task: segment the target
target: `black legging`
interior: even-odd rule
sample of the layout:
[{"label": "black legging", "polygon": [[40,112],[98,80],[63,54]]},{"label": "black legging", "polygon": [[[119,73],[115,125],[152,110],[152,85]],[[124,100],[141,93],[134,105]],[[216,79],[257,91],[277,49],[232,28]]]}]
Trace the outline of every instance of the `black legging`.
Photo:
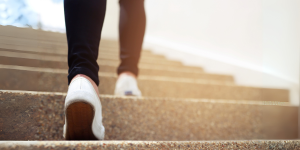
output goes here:
[{"label": "black legging", "polygon": [[[68,45],[68,62],[69,68],[68,83],[78,74],[83,74],[88,76],[99,86],[99,80],[98,75],[99,67],[97,63],[99,43],[106,9],[106,0],[64,0],[64,5],[66,30]],[[144,6],[144,0],[119,0],[120,8],[119,32],[120,48],[120,56],[121,62],[118,68],[117,73],[119,74],[125,71],[131,72],[137,76],[138,74],[138,63],[142,46],[145,29],[145,24],[146,20]]]}]

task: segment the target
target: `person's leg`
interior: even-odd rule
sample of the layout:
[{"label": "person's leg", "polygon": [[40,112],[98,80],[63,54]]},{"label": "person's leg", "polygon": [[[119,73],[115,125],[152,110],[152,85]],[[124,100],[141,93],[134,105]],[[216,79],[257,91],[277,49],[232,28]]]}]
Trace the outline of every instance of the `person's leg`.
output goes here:
[{"label": "person's leg", "polygon": [[105,130],[102,123],[102,109],[97,86],[99,85],[98,73],[99,67],[97,63],[99,42],[106,9],[106,0],[65,0],[64,3],[66,30],[68,45],[68,61],[69,69],[68,82],[69,86],[66,98],[65,99],[65,114],[64,137],[68,140],[95,140],[104,139]]},{"label": "person's leg", "polygon": [[135,77],[139,76],[138,75],[138,64],[144,36],[145,31],[146,19],[144,5],[144,0],[121,0],[119,1],[120,7],[120,11],[119,30],[120,52],[120,56],[121,62],[119,66],[117,71],[118,75],[123,74],[121,73],[126,73]]},{"label": "person's leg", "polygon": [[71,80],[78,74],[82,74],[87,76],[93,80],[98,87],[99,83],[98,75],[99,67],[97,63],[98,54],[98,50],[103,23],[105,15],[106,5],[106,0],[65,0],[64,3],[65,18],[67,39],[68,43],[68,62],[69,68],[68,83],[70,84]]},{"label": "person's leg", "polygon": [[117,71],[118,75],[118,79],[116,83],[115,91],[115,95],[123,96],[127,95],[131,95],[140,96],[142,95],[139,89],[137,84],[138,68],[138,64],[144,36],[146,20],[144,6],[144,0],[119,0],[120,8],[119,32],[120,50],[120,56],[121,62],[119,66]]}]

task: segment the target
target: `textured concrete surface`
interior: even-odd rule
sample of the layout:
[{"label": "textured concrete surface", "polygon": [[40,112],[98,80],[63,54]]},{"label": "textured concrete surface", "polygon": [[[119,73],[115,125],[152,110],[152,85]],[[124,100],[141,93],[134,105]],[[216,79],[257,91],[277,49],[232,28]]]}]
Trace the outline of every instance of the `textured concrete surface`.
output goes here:
[{"label": "textured concrete surface", "polygon": [[[204,98],[238,100],[268,101],[278,101],[289,102],[289,94],[288,90],[282,89],[272,89],[253,87],[238,86],[231,83],[210,81],[195,79],[152,76],[139,76],[138,83],[139,87],[143,94],[143,96],[158,97],[188,98]],[[3,66],[0,70],[0,89],[17,90],[43,91],[58,92],[67,92],[67,70],[60,70],[41,68],[34,68],[15,66]],[[100,83],[99,90],[101,94],[113,94],[116,78],[117,77],[109,73],[99,73]]]},{"label": "textured concrete surface", "polygon": [[[10,48],[11,49],[17,49],[27,51],[37,52],[41,52],[52,51],[52,53],[63,54],[67,54],[67,44],[65,40],[66,37],[59,42],[55,42],[50,39],[46,40],[26,39],[17,37],[7,36],[1,36],[0,34],[0,42],[1,48],[7,48],[9,49],[10,46],[15,48]],[[106,43],[109,41],[102,40],[100,43],[99,51],[103,52],[112,53],[117,53],[119,50],[118,46],[116,46],[118,47],[114,46],[119,44],[115,40],[112,45]],[[149,51],[143,49],[142,54],[151,55],[153,55],[153,53]]]},{"label": "textured concrete surface", "polygon": [[[297,127],[298,107],[291,106],[287,103],[283,102],[229,101],[202,99],[184,99],[150,98],[119,97],[101,95],[101,101],[103,109],[103,122],[106,129],[105,140],[143,140],[182,141],[205,140],[237,140],[260,139],[297,139]],[[0,115],[1,123],[0,140],[62,140],[62,129],[64,122],[63,106],[65,93],[47,93],[2,91],[0,94]]]},{"label": "textured concrete surface", "polygon": [[[3,43],[5,44],[0,44],[0,50],[3,51],[21,52],[23,53],[36,54],[50,55],[57,56],[67,56],[67,52],[66,51],[61,49],[56,51],[50,48],[38,49],[37,49],[33,47],[24,47],[16,45],[10,45]],[[151,58],[164,59],[166,58],[162,55],[158,55],[151,53],[143,53],[148,51],[144,50],[142,50],[141,54],[141,58]],[[119,56],[118,51],[105,51],[100,47],[99,51],[99,55],[106,55],[110,57],[114,57],[118,58]]]},{"label": "textured concrete surface", "polygon": [[[0,26],[0,34],[1,36],[5,36],[16,37],[26,39],[43,40],[47,40],[55,42],[61,42],[61,38],[62,39],[67,36],[64,35],[66,34],[61,33],[45,31],[40,30],[36,30],[28,28],[22,28],[11,26]],[[66,39],[65,40],[62,42],[66,42]]]},{"label": "textured concrete surface", "polygon": [[198,150],[207,149],[220,149],[224,150],[241,149],[259,149],[257,150],[276,149],[281,150],[294,149],[292,150],[300,149],[300,140],[278,140],[274,141],[268,140],[250,140],[248,141],[175,141],[177,142],[171,141],[84,141],[86,142],[80,141],[50,141],[36,142],[32,141],[28,142],[22,141],[12,141],[4,142],[0,143],[0,150],[16,150],[21,149],[32,150],[39,149],[43,150],[64,149],[91,149],[89,150],[96,149],[115,149],[130,150],[137,149],[141,150],[150,149],[148,150],[155,149],[165,149],[163,150],[180,149]]},{"label": "textured concrete surface", "polygon": [[[30,37],[29,34],[25,35],[25,39],[21,32],[17,33],[15,32],[17,31],[10,31],[12,32],[6,34],[0,33],[0,39],[1,39],[0,43],[3,44],[15,45],[30,46],[36,45],[38,47],[48,48],[52,48],[56,50],[57,48],[62,49],[60,48],[66,49],[63,51],[66,51],[67,46],[67,42],[66,35],[61,33],[59,33],[53,36],[44,38],[46,37],[42,35],[47,33],[42,31],[39,34],[42,36],[36,37]],[[113,40],[107,40],[103,39],[100,44],[103,49],[109,49],[109,51],[117,51],[117,50],[119,47],[118,42]]]},{"label": "textured concrete surface", "polygon": [[[48,60],[59,61],[63,61],[67,60],[67,54],[50,54],[42,52],[37,52],[27,51],[8,49],[0,48],[0,54],[1,56],[16,57],[22,58],[41,59],[35,57],[40,57],[44,58]],[[169,65],[181,64],[180,62],[176,61],[167,60],[166,58],[159,56],[161,55],[156,55],[149,53],[150,54],[145,54],[144,55],[145,51],[142,51],[142,55],[140,61],[143,62],[147,63],[160,62],[163,64],[171,64]],[[98,54],[98,59],[108,60],[112,60],[119,61],[119,53],[117,52],[110,52],[100,51],[99,56]],[[1,43],[0,46],[1,48]]]},{"label": "textured concrete surface", "polygon": [[[59,41],[54,41],[51,39],[40,40],[40,39],[25,38],[19,37],[14,37],[10,35],[4,36],[0,34],[0,47],[3,49],[11,49],[17,51],[25,52],[46,53],[52,54],[67,55],[67,45],[65,37]],[[117,41],[113,41],[101,40],[101,44],[99,48],[99,56],[103,55],[104,54],[110,54],[117,58],[118,58],[119,49],[117,45],[118,45]],[[142,50],[141,52],[141,56],[147,58],[164,58],[164,56],[160,55],[153,54],[153,53],[147,50]],[[106,44],[108,43],[113,43],[111,44]]]},{"label": "textured concrete surface", "polygon": [[[186,71],[176,70],[161,69],[153,67],[149,67],[141,65],[139,69],[139,75],[156,76],[177,77],[190,78],[208,80],[221,81],[232,82],[233,84],[234,80],[233,77],[229,75],[216,74],[212,74],[201,72],[192,71],[190,72]],[[22,58],[6,57],[0,56],[0,64],[5,65],[15,65],[20,66],[37,67],[44,68],[63,69],[68,69],[68,67],[67,62],[51,61],[32,59]],[[117,67],[117,66],[106,64],[99,64],[100,70],[100,72],[107,72],[116,73]]]},{"label": "textured concrete surface", "polygon": [[[203,73],[203,69],[199,67],[187,66],[185,66],[181,64],[176,62],[175,64],[171,65],[169,65],[173,63],[173,61],[168,61],[165,63],[160,64],[160,62],[142,62],[139,64],[139,68],[145,68],[157,70],[166,70],[173,71],[188,72],[192,72]],[[25,53],[24,55],[20,55],[19,57],[12,55],[8,56],[7,54],[5,58],[9,58],[14,59],[19,58],[45,61],[58,62],[64,63],[67,64],[66,56],[56,56],[44,54],[43,55],[37,54],[31,54]],[[108,65],[116,67],[119,65],[119,62],[114,60],[106,59],[98,59],[98,61],[97,61],[99,65]],[[5,56],[6,51],[5,53],[3,50],[1,56]],[[12,63],[17,63],[15,62],[11,62]],[[11,52],[9,53],[13,53],[15,52]],[[11,63],[9,62],[7,62],[5,63]],[[1,50],[0,52],[1,54]]]},{"label": "textured concrete surface", "polygon": [[[168,66],[168,67],[161,65],[142,64],[141,64],[139,64],[139,68],[142,69],[154,70],[159,71],[168,71],[175,72],[192,73],[204,73],[202,69],[200,68],[195,68],[197,69],[187,67],[179,66],[175,67],[177,66],[171,67],[173,66]],[[117,63],[109,61],[98,61],[98,65],[101,66],[108,66],[116,68],[118,65]],[[25,66],[19,63],[18,64],[19,59],[17,62],[12,62],[9,60],[14,58],[7,58],[2,57],[7,60],[6,62],[2,61],[3,62],[6,64],[10,65],[11,64],[9,63],[23,66]],[[34,62],[39,62],[43,64],[43,67],[44,66],[48,65],[43,61],[37,60],[35,59],[36,61]],[[60,64],[60,66],[66,65],[67,62],[59,62],[64,64]],[[52,61],[49,63],[54,64],[52,63],[59,64],[54,62],[56,61]],[[30,64],[31,63],[27,62],[23,64]],[[103,71],[103,68],[101,68],[101,71]],[[30,61],[35,61],[33,60],[27,60]],[[15,58],[14,60],[16,60]],[[26,59],[25,61],[27,61]],[[49,62],[48,60],[47,62]]]},{"label": "textured concrete surface", "polygon": [[[33,54],[21,52],[2,51],[0,51],[0,56],[2,56],[14,58],[23,58],[40,60],[57,61],[63,62],[67,62],[67,56],[54,56],[42,54]],[[179,62],[175,61],[170,61],[166,59],[158,58],[159,59],[153,58],[143,58],[140,60],[140,64],[149,64],[167,66],[165,65],[172,66],[182,66],[184,65]],[[109,61],[113,63],[117,66],[120,63],[119,58],[113,58],[103,55],[99,55],[98,61],[101,65],[101,62],[104,61],[104,62]],[[194,66],[193,68],[195,68]]]},{"label": "textured concrete surface", "polygon": [[[0,56],[4,56],[14,58],[21,58],[36,59],[40,60],[43,58],[44,60],[55,61],[67,61],[67,56],[65,55],[49,55],[42,53],[23,52],[9,51],[11,50],[5,49],[1,49],[0,47]],[[177,64],[177,65],[181,64],[182,65],[180,62],[167,60],[166,58],[160,57],[157,58],[153,56],[148,57],[148,55],[141,57],[140,62],[149,63],[154,63],[154,62],[158,63],[158,62],[162,64],[163,65],[173,65]],[[109,60],[114,60],[118,62],[119,62],[119,58],[117,55],[113,55],[109,53],[103,53],[98,56],[98,59]]]}]

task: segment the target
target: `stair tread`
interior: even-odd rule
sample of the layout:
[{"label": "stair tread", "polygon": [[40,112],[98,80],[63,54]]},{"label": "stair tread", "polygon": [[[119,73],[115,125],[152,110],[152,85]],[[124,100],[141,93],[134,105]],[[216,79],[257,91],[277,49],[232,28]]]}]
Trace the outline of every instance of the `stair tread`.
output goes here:
[{"label": "stair tread", "polygon": [[[229,101],[209,99],[182,99],[152,98],[120,97],[108,95],[100,95],[102,105],[103,117],[103,122],[106,129],[105,140],[167,140],[171,141],[192,140],[222,140],[275,139],[297,139],[297,121],[298,107],[292,106],[286,102],[271,102],[241,101],[233,100]],[[15,91],[5,90],[7,91],[0,91],[0,115],[3,130],[0,134],[0,140],[62,140],[62,128],[64,123],[63,110],[64,98],[66,93]]]},{"label": "stair tread", "polygon": [[[214,84],[229,85],[234,85],[233,83],[228,81],[229,82],[223,81],[225,82],[220,81],[216,81],[210,80],[212,81],[200,79],[194,79],[181,77],[175,77],[159,76],[155,76],[141,75],[137,78],[140,80],[149,80],[168,81],[180,82],[193,83]],[[55,73],[59,73],[64,74],[68,72],[66,69],[62,69],[44,68],[34,67],[22,66],[8,65],[4,65],[0,64],[0,69],[13,69],[27,71],[42,72]],[[98,72],[99,76],[102,76],[118,78],[116,73],[104,72],[100,72],[102,71]]]},{"label": "stair tread", "polygon": [[[7,38],[8,39],[21,39],[29,41],[31,40],[32,41],[33,40],[41,42],[53,42],[57,44],[64,44],[67,42],[66,35],[65,33],[54,32],[48,31],[39,30],[24,28],[15,27],[1,26],[0,24],[0,38],[3,37]],[[115,48],[118,47],[117,41],[104,39],[105,40],[101,40],[101,44],[107,46]]]},{"label": "stair tread", "polygon": [[[182,77],[186,78],[199,79],[213,80],[218,81],[224,81],[233,83],[234,81],[233,77],[229,75],[219,74],[214,74],[202,72],[202,70],[197,70],[182,68],[174,67],[170,67],[170,66],[167,68],[160,65],[155,65],[157,66],[146,64],[140,64],[139,67],[139,75],[145,75],[152,76],[150,75],[159,76]],[[1,65],[5,65],[31,67],[45,68],[60,69],[68,69],[68,65],[63,58],[62,61],[58,61],[48,60],[44,57],[35,57],[39,59],[33,59],[29,58],[25,55],[21,57],[16,57],[4,56],[0,51],[0,63]],[[103,72],[111,72],[116,73],[117,68],[118,66],[110,61],[99,61],[98,66],[99,64],[100,70],[98,71]]]},{"label": "stair tread", "polygon": [[[206,98],[229,99],[234,99],[266,101],[282,101],[289,102],[289,92],[285,89],[266,88],[243,86],[236,85],[227,82],[196,80],[184,78],[159,77],[145,76],[140,76],[138,80],[139,87],[144,96],[189,98]],[[0,88],[12,90],[28,90],[41,91],[64,92],[67,90],[67,70],[57,69],[41,68],[5,65],[1,65],[0,71],[2,72],[0,75]],[[99,73],[100,82],[99,91],[104,94],[113,94],[115,84],[116,80],[116,76],[112,76],[112,74],[106,73]],[[17,79],[23,82],[16,82]]]},{"label": "stair tread", "polygon": [[[204,70],[200,67],[190,66],[186,66],[184,65],[180,62],[176,61],[168,60],[164,58],[147,58],[145,55],[145,59],[143,56],[141,59],[141,63],[138,65],[144,65],[151,66],[151,65],[160,67],[161,68],[175,68],[178,70],[195,70],[202,71]],[[58,61],[67,62],[67,57],[65,56],[55,56],[51,55],[27,53],[23,53],[25,55],[11,55],[13,54],[17,54],[17,53],[21,54],[22,52],[14,52],[0,51],[0,54],[1,52],[3,56],[17,57],[24,58],[38,59],[39,60],[44,59],[54,61]],[[114,60],[105,58],[105,55],[99,56],[98,63],[109,63],[115,65],[113,66],[117,66],[119,65],[119,61]],[[14,50],[19,49],[15,47]],[[3,45],[0,46],[1,47],[3,47]],[[32,49],[29,50],[32,51]],[[156,60],[158,59],[159,61]]]},{"label": "stair tread", "polygon": [[[0,36],[2,36],[10,38],[19,38],[28,40],[45,41],[53,42],[58,43],[64,44],[67,42],[66,35],[67,34],[63,33],[48,31],[39,30],[27,28],[23,28],[11,26],[4,26],[0,25]],[[117,48],[118,47],[118,43],[114,40],[101,39],[101,45],[105,45],[111,47]]]},{"label": "stair tread", "polygon": [[[50,57],[65,57],[68,55],[66,54],[61,54],[48,52],[44,52],[30,51],[24,50],[12,49],[0,48],[0,52],[6,54],[8,52],[12,54],[15,53],[15,54],[36,55],[42,55]],[[178,61],[170,60],[166,59],[164,56],[160,55],[150,54],[152,55],[143,55],[143,53],[141,57],[142,59],[157,60],[172,61],[176,62]],[[97,57],[109,57],[111,59],[119,59],[119,54],[117,53],[111,53],[107,52],[99,51],[99,56]]]},{"label": "stair tread", "polygon": [[[67,56],[55,56],[40,54],[32,54],[20,52],[5,51],[1,51],[0,49],[0,56],[16,58],[23,58],[41,60],[56,61],[67,62]],[[141,58],[140,62],[143,63],[148,64],[159,65],[178,66],[183,66],[183,64],[179,62],[175,61],[171,61],[166,59],[157,58]],[[109,61],[118,65],[120,62],[118,57],[112,57],[105,55],[100,55],[99,54],[98,59],[99,62],[104,61]]]},{"label": "stair tread", "polygon": [[209,149],[300,149],[300,140],[249,140],[245,141],[241,140],[235,141],[175,141],[177,142],[171,141],[10,141],[0,142],[0,149],[4,148],[5,149],[16,149],[14,148],[23,149],[80,149],[84,148],[93,149],[150,149]]},{"label": "stair tread", "polygon": [[[67,46],[66,37],[64,37],[66,38],[61,40],[65,42],[55,42],[46,40],[42,41],[37,39],[27,39],[15,37],[5,36],[1,36],[0,34],[0,45],[9,45],[16,46],[29,47],[42,48],[51,49],[55,51],[57,50],[61,50],[65,52],[67,52]],[[102,41],[99,46],[100,50],[115,52],[119,51],[118,41],[111,41],[115,44],[110,44],[108,46],[104,39]],[[149,51],[143,51],[146,53],[152,53]],[[40,52],[42,50],[41,48]]]},{"label": "stair tread", "polygon": [[[172,66],[164,65],[154,64],[140,63],[138,66],[140,67],[138,68],[145,69],[157,70],[168,71],[184,72],[191,73],[203,73],[203,70],[200,68],[194,69],[193,67],[179,66]],[[117,67],[119,63],[115,62],[116,61],[106,60],[98,60],[98,65],[104,65],[108,66]],[[46,60],[49,62],[61,62],[65,64],[68,62],[62,61],[52,61]],[[36,59],[27,59],[30,60],[37,60],[41,62],[41,63],[45,62],[47,62],[42,60]],[[27,58],[23,58],[23,60],[25,59]],[[9,65],[8,63],[7,65]],[[20,65],[22,65],[21,63]]]},{"label": "stair tread", "polygon": [[[11,49],[16,51],[31,52],[40,53],[44,53],[60,55],[67,55],[67,48],[60,48],[50,47],[54,45],[50,45],[49,47],[37,47],[36,45],[28,46],[14,44],[0,43],[1,50],[2,49]],[[99,52],[100,54],[103,53],[115,55],[118,55],[119,50],[115,48],[111,49],[113,48],[108,49],[104,47],[100,46],[99,48]],[[164,58],[164,56],[160,55],[154,54],[150,51],[146,50],[142,50],[141,53],[142,56]],[[13,43],[15,43],[14,41]]]}]

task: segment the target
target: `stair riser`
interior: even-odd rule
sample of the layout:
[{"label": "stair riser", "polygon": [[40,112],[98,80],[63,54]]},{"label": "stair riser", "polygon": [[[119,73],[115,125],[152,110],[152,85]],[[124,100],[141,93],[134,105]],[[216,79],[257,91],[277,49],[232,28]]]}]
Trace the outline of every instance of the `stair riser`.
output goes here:
[{"label": "stair riser", "polygon": [[[183,71],[187,70],[199,72],[203,72],[202,68],[189,66],[185,66],[178,62],[166,61],[165,60],[161,62],[159,61],[153,61],[141,60],[141,63],[140,61],[139,66],[149,66],[152,68],[159,68],[163,69],[167,68],[168,69],[183,70]],[[65,57],[59,56],[51,56],[35,55],[31,54],[15,56],[11,56],[3,54],[0,54],[0,57],[10,57],[11,59],[16,58],[24,58],[37,60],[46,61],[51,61],[58,62],[67,63],[67,59],[65,55]],[[121,61],[108,59],[103,59],[99,58],[96,62],[100,65],[108,64],[114,66],[119,66],[120,62]],[[11,64],[14,64],[14,62],[11,62]]]},{"label": "stair riser", "polygon": [[[167,140],[171,141],[182,140],[222,140],[265,139],[297,139],[297,107],[285,106],[263,105],[228,103],[223,103],[203,101],[172,100],[146,99],[141,100],[128,98],[127,99],[107,97],[103,96],[101,99],[103,110],[103,121],[106,133],[105,140]],[[0,140],[62,140],[62,129],[64,122],[63,108],[65,95],[55,95],[51,94],[39,95],[10,93],[0,92],[0,97],[1,101],[0,110],[1,125]]]},{"label": "stair riser", "polygon": [[[144,78],[140,77],[138,81],[139,87],[143,94],[143,96],[158,97],[165,97],[188,98],[208,98],[217,99],[240,100],[272,101],[276,101],[289,102],[289,94],[287,90],[277,89],[254,88],[252,87],[235,86],[223,84],[218,84],[202,83],[197,81],[183,80],[177,79],[179,80],[174,81],[167,78]],[[27,71],[11,69],[0,69],[0,89],[17,90],[43,91],[60,92],[67,92],[67,73],[51,73],[47,72]],[[99,90],[101,94],[113,94],[116,78],[109,75],[102,75],[99,76],[100,80]]]},{"label": "stair riser", "polygon": [[[3,57],[20,58],[24,58],[40,60],[57,61],[67,62],[67,56],[54,56],[42,54],[36,54],[22,53],[16,52],[0,51],[0,58],[1,56]],[[140,60],[141,65],[142,64],[147,64],[151,65],[151,64],[156,65],[160,65],[177,66],[183,66],[182,63],[174,61],[170,61],[165,59],[159,59],[161,58],[155,59],[144,58]],[[102,56],[98,56],[98,61],[111,61],[117,64],[121,63],[120,62],[119,58],[106,56],[104,55],[100,55]]]},{"label": "stair riser", "polygon": [[[10,49],[0,48],[0,53],[7,52],[19,53],[30,54],[37,55],[50,56],[67,57],[67,53],[62,54],[56,53],[55,53],[52,51],[37,52],[32,50],[33,49],[24,50]],[[99,51],[98,59],[99,58],[106,57],[112,59],[118,59],[119,61],[119,54],[115,52],[113,52]],[[166,61],[166,58],[164,56],[160,55],[150,54],[146,54],[142,53],[140,59],[145,59],[154,60],[152,59],[159,60],[164,60]],[[167,61],[171,61],[172,60],[167,60]]]},{"label": "stair riser", "polygon": [[[64,33],[53,32],[43,31],[42,30],[40,31],[32,29],[21,28],[15,27],[0,26],[0,36],[5,36],[11,38],[19,38],[28,40],[45,41],[50,41],[54,43],[62,44],[67,43],[66,34]],[[101,45],[108,47],[111,47],[116,48],[119,46],[117,41],[111,40],[101,39],[100,44]]]},{"label": "stair riser", "polygon": [[[55,39],[51,38],[45,39],[27,38],[17,37],[19,36],[14,36],[8,35],[10,36],[2,35],[0,33],[0,44],[18,45],[29,46],[34,46],[47,48],[67,48],[67,41],[66,37],[58,37]],[[100,42],[100,46],[104,48],[110,49],[116,51],[118,48],[119,50],[119,45],[118,41],[114,41],[102,40]]]},{"label": "stair riser", "polygon": [[[50,45],[47,47],[39,47],[36,45],[26,46],[19,44],[13,43],[15,44],[0,43],[0,48],[3,49],[11,49],[21,51],[30,52],[47,53],[54,54],[67,55],[67,48],[63,48],[59,47],[60,48],[55,47],[55,45]],[[101,46],[100,45],[99,52],[100,54],[103,53],[113,54],[117,56],[119,52],[119,50],[118,49],[108,48]],[[142,56],[146,56],[159,57],[164,57],[162,56],[153,54],[152,52],[144,50],[142,50],[141,53]]]},{"label": "stair riser", "polygon": [[[56,45],[52,44],[46,45],[48,46],[39,45],[39,43],[37,43],[29,45],[24,45],[21,43],[16,42],[10,43],[2,43],[4,42],[0,43],[0,47],[4,49],[15,49],[21,51],[37,52],[52,53],[61,54],[63,55],[67,54],[68,50],[67,52],[68,48],[66,47],[60,47]],[[111,53],[112,54],[117,54],[119,53],[119,49],[115,48],[109,48],[102,46],[99,47],[99,52]],[[143,54],[141,55],[146,55],[155,56],[154,54],[149,51],[144,50],[140,52]],[[34,42],[36,42],[35,40]]]},{"label": "stair riser", "polygon": [[[218,81],[223,82],[234,83],[234,80],[232,76],[226,75],[212,74],[202,73],[184,72],[180,70],[175,71],[162,70],[148,69],[141,67],[140,67],[139,71],[139,75],[156,76],[180,77],[186,78],[190,78],[208,80]],[[9,65],[25,66],[34,67],[48,68],[59,69],[68,69],[67,63],[65,62],[49,61],[45,61],[33,59],[16,58],[10,57],[1,57],[0,55],[0,64]],[[99,64],[100,70],[102,72],[110,72],[115,73],[117,69],[117,67]]]},{"label": "stair riser", "polygon": [[[175,66],[158,65],[154,64],[140,63],[139,66],[140,69],[145,69],[163,71],[181,72],[190,73],[203,73],[203,70],[200,68],[195,67]],[[62,60],[63,61],[46,61],[35,59],[34,60],[30,59],[21,59],[17,60],[10,57],[5,57],[7,58],[1,57],[4,59],[0,61],[7,65],[14,64],[24,66],[26,66],[24,64],[29,64],[34,61],[35,62],[40,62],[37,64],[33,64],[32,66],[39,66],[38,64],[40,64],[43,66],[47,66],[48,62],[49,62],[50,65],[48,66],[53,66],[50,64],[61,64],[56,68],[58,69],[61,67],[66,68],[62,66],[68,65],[67,64],[67,62]],[[98,60],[97,62],[99,66],[105,66],[118,67],[119,65],[119,63],[114,61],[108,60]],[[23,64],[19,64],[19,60],[28,60],[28,62],[26,62]],[[16,60],[16,62],[12,61],[9,60]]]},{"label": "stair riser", "polygon": [[[34,40],[47,41],[51,41],[57,43],[67,43],[66,34],[62,33],[42,31],[36,32],[36,30],[29,29],[29,30],[21,28],[18,28],[10,29],[6,27],[1,26],[0,29],[0,36],[7,36],[13,38],[17,38]],[[107,41],[106,43],[108,43]]]},{"label": "stair riser", "polygon": [[[188,66],[184,66],[182,63],[175,61],[166,60],[165,58],[157,58],[151,57],[153,58],[148,58],[145,56],[146,58],[141,58],[140,63],[141,64],[151,65],[162,66],[166,67],[166,64],[168,68],[177,67],[181,67],[182,69],[199,70],[203,71],[203,69],[199,67]],[[26,55],[26,57],[34,59],[50,60],[52,59],[56,61],[65,61],[66,63],[67,56],[56,56],[44,54],[38,54],[22,53],[24,55]],[[115,58],[112,58],[109,56],[106,57],[105,54],[100,56],[99,55],[98,63],[105,62],[109,61],[115,64],[116,66],[119,65],[119,60]],[[8,56],[12,53],[19,53],[17,52],[11,52],[3,51],[1,56]],[[17,54],[10,57],[22,57],[21,53],[20,53],[19,51],[20,55],[17,55]],[[1,50],[0,52],[1,54]]]},{"label": "stair riser", "polygon": [[[0,54],[3,55],[8,55],[16,53],[20,53],[21,56],[22,54],[29,55],[41,55],[49,57],[67,57],[67,54],[57,54],[40,52],[28,51],[19,50],[11,49],[6,49],[0,48]],[[151,54],[144,54],[142,53],[140,60],[155,61],[163,61],[172,62],[176,62],[178,61],[167,60],[164,56]],[[102,51],[99,51],[99,53],[98,58],[107,59],[119,60],[119,53],[115,53]],[[19,55],[15,56],[16,57]]]}]

